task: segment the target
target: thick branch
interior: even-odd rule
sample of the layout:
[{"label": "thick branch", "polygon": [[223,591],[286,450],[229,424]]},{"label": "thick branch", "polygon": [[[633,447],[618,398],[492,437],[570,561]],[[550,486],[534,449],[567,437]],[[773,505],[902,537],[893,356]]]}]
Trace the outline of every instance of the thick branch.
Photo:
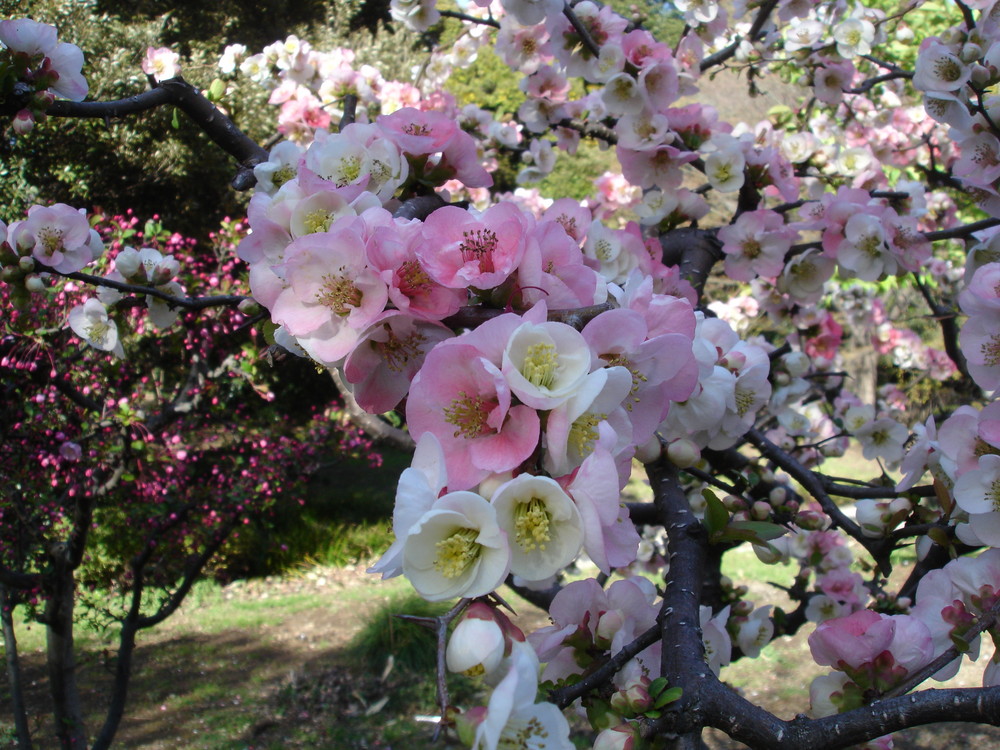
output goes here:
[{"label": "thick branch", "polygon": [[381,419],[376,415],[370,414],[359,405],[354,397],[352,392],[339,370],[331,369],[330,373],[336,387],[344,402],[345,408],[352,423],[359,427],[375,441],[392,445],[404,451],[414,451],[415,443],[409,433],[396,427]]},{"label": "thick branch", "polygon": [[710,726],[723,730],[733,738],[753,747],[771,750],[799,750],[812,747],[833,750],[849,747],[902,729],[939,722],[943,720],[1000,725],[1000,688],[931,690],[882,701],[841,714],[813,720],[800,716],[790,721],[783,721],[716,682],[705,689],[704,696]]}]

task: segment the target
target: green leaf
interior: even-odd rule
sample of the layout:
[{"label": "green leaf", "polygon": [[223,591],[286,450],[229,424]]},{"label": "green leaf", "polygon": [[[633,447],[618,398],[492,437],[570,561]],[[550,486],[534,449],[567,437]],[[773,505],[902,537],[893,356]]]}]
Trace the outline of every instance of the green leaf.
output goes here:
[{"label": "green leaf", "polygon": [[947,547],[950,545],[951,541],[946,530],[940,527],[933,527],[928,532],[928,537],[935,543],[943,547]]},{"label": "green leaf", "polygon": [[668,679],[664,677],[659,677],[652,681],[648,689],[648,692],[651,698],[655,698],[668,687]]},{"label": "green leaf", "polygon": [[683,691],[681,687],[675,686],[664,691],[656,700],[654,704],[654,708],[659,709],[667,705],[680,699],[682,695]]},{"label": "green leaf", "polygon": [[217,77],[211,84],[209,88],[207,98],[211,101],[216,102],[221,100],[226,91],[226,83]]},{"label": "green leaf", "polygon": [[171,123],[172,128],[176,130],[180,128],[178,109],[174,107],[172,116]]},{"label": "green leaf", "polygon": [[721,533],[724,530],[730,519],[730,514],[722,502],[714,493],[709,490],[704,490],[702,494],[708,504],[704,516],[704,523],[711,537]]},{"label": "green leaf", "polygon": [[787,533],[787,528],[778,524],[762,521],[736,521],[729,524],[727,531],[732,530],[746,531],[751,532],[758,538],[763,541],[769,541],[780,537]]},{"label": "green leaf", "polygon": [[971,647],[969,641],[963,638],[962,636],[952,633],[950,637],[953,644],[958,650],[961,653],[966,653],[970,651]]}]

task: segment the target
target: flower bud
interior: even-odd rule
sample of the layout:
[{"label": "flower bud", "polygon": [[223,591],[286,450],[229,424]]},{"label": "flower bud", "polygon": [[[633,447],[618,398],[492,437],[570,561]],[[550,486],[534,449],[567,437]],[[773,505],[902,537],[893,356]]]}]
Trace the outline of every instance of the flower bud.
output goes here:
[{"label": "flower bud", "polygon": [[627,723],[602,731],[595,739],[593,750],[634,750],[636,740],[632,729]]},{"label": "flower bud", "polygon": [[115,268],[121,275],[127,279],[132,279],[139,274],[141,267],[141,259],[138,251],[130,247],[124,247],[118,254],[115,259]]},{"label": "flower bud", "polygon": [[39,275],[35,274],[30,274],[25,281],[25,287],[28,292],[35,293],[45,292],[46,288],[45,283]]},{"label": "flower bud", "polygon": [[764,501],[756,501],[751,508],[751,514],[754,520],[763,521],[770,517],[772,509],[770,504]]},{"label": "flower bud", "polygon": [[728,494],[722,498],[723,505],[731,512],[734,512],[746,509],[746,504],[742,497],[732,494]]},{"label": "flower bud", "polygon": [[18,135],[24,135],[30,132],[35,127],[35,118],[31,111],[27,109],[22,109],[16,113],[12,123],[13,131]]},{"label": "flower bud", "polygon": [[19,258],[18,264],[21,270],[25,272],[25,273],[29,273],[33,271],[35,267],[35,259],[31,256],[23,256]]},{"label": "flower bud", "polygon": [[778,507],[784,504],[787,498],[787,489],[779,486],[772,489],[769,494],[768,499],[771,505],[775,507]]},{"label": "flower bud", "polygon": [[700,450],[694,442],[686,438],[681,438],[671,442],[667,449],[667,455],[670,461],[676,466],[680,468],[688,468],[694,465],[701,457]]},{"label": "flower bud", "polygon": [[636,457],[641,463],[648,464],[660,457],[662,450],[662,445],[657,437],[653,435],[643,446],[637,446]]}]

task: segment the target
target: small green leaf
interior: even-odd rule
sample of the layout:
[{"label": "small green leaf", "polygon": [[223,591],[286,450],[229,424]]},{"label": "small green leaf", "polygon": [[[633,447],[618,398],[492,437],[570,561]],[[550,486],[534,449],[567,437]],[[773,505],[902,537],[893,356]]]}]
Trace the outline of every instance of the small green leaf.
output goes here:
[{"label": "small green leaf", "polygon": [[704,516],[704,523],[711,537],[720,533],[724,530],[730,519],[730,515],[724,504],[718,498],[713,492],[706,490],[702,493],[706,500],[707,504]]},{"label": "small green leaf", "polygon": [[946,530],[940,527],[933,527],[928,532],[928,537],[936,544],[943,547],[947,547],[950,545],[951,541]]},{"label": "small green leaf", "polygon": [[211,101],[216,102],[221,100],[226,91],[226,86],[225,82],[218,78],[215,78],[209,88],[207,98]]},{"label": "small green leaf", "polygon": [[736,521],[729,524],[727,531],[732,530],[744,531],[752,533],[756,538],[761,540],[758,544],[778,538],[787,533],[787,529],[783,526],[765,521]]},{"label": "small green leaf", "polygon": [[180,125],[179,118],[178,109],[174,107],[171,121],[171,125],[174,130],[179,129]]},{"label": "small green leaf", "polygon": [[675,686],[664,691],[656,700],[654,704],[654,708],[659,709],[667,705],[680,699],[682,695],[683,691],[681,687]]},{"label": "small green leaf", "polygon": [[648,689],[648,692],[651,698],[655,698],[668,687],[668,679],[664,677],[659,677],[652,681]]},{"label": "small green leaf", "polygon": [[657,719],[661,716],[661,712],[654,710],[648,710],[644,715],[649,718],[653,719]]}]

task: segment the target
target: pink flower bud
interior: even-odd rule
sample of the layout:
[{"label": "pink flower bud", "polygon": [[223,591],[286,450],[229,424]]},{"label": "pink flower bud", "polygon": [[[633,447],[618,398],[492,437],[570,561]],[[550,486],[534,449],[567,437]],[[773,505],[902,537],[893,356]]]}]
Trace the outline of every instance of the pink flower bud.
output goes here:
[{"label": "pink flower bud", "polygon": [[33,129],[35,124],[35,118],[31,111],[23,109],[16,113],[12,124],[14,131],[17,135],[25,135]]}]

